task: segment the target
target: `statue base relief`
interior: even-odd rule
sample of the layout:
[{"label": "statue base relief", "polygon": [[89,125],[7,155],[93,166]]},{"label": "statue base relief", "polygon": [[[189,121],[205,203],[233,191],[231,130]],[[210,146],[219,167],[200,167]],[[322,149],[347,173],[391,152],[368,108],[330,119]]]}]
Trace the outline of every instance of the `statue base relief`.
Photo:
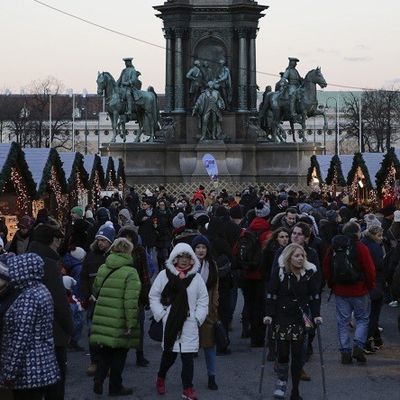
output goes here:
[{"label": "statue base relief", "polygon": [[322,154],[322,148],[319,143],[315,146],[311,143],[284,143],[280,144],[263,142],[245,143],[227,143],[220,140],[216,141],[201,142],[196,144],[162,143],[122,143],[104,144],[101,148],[102,155],[120,158],[124,161],[127,183],[128,185],[152,183],[170,183],[208,181],[209,178],[202,162],[203,156],[208,153],[213,155],[217,161],[219,173],[219,179],[231,182],[258,182],[306,184],[307,173],[310,157],[314,154]]}]

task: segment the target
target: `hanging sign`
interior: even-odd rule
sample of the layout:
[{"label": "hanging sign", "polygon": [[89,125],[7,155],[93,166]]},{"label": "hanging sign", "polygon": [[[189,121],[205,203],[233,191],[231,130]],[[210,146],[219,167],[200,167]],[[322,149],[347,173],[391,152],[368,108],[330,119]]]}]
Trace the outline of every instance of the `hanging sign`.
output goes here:
[{"label": "hanging sign", "polygon": [[218,169],[216,159],[210,154],[205,154],[202,159],[203,163],[204,166],[208,174],[212,180],[217,180],[218,178]]}]

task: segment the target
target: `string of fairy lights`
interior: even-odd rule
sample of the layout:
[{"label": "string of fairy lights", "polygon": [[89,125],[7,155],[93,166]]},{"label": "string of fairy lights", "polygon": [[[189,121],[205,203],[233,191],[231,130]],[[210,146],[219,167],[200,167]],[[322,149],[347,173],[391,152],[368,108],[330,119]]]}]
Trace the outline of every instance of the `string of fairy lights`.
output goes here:
[{"label": "string of fairy lights", "polygon": [[28,192],[27,186],[23,177],[19,171],[16,167],[11,167],[11,173],[10,180],[13,185],[16,195],[16,205],[18,212],[24,214],[28,214],[29,212],[30,196]]}]

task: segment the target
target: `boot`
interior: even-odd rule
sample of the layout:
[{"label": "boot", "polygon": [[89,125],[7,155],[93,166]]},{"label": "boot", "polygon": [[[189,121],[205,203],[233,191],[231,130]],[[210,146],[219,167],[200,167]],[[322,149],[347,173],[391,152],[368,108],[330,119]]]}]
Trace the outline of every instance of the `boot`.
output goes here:
[{"label": "boot", "polygon": [[209,375],[208,378],[208,389],[213,390],[218,390],[218,387],[215,381],[215,376],[213,375]]},{"label": "boot", "polygon": [[126,388],[122,386],[118,391],[114,392],[109,391],[109,396],[112,397],[123,396],[127,396],[132,395],[133,391],[133,389],[131,388]]},{"label": "boot", "polygon": [[376,338],[375,336],[374,341],[374,345],[376,350],[380,350],[383,346],[383,342],[381,338],[381,337]]},{"label": "boot", "polygon": [[352,364],[352,357],[350,353],[346,352],[342,352],[341,355],[341,363],[344,364]]},{"label": "boot", "polygon": [[291,397],[290,395],[290,400],[302,400],[302,398],[299,394],[298,388],[297,390],[293,389],[292,388]]},{"label": "boot", "polygon": [[146,367],[149,365],[149,361],[146,359],[145,359],[143,351],[137,351],[136,354],[136,366],[141,367]]},{"label": "boot", "polygon": [[287,381],[282,381],[278,379],[276,383],[275,390],[273,394],[273,397],[277,399],[284,399],[286,395],[287,383]]},{"label": "boot", "polygon": [[157,393],[160,395],[164,395],[166,392],[165,382],[165,378],[159,377],[157,377],[156,385]]},{"label": "boot", "polygon": [[364,349],[364,353],[367,354],[374,354],[376,351],[376,349],[374,345],[374,339],[375,338],[371,337],[369,338],[368,338]]},{"label": "boot", "polygon": [[364,353],[363,349],[357,346],[354,346],[353,349],[352,357],[357,360],[357,361],[361,363],[365,363],[367,360]]}]

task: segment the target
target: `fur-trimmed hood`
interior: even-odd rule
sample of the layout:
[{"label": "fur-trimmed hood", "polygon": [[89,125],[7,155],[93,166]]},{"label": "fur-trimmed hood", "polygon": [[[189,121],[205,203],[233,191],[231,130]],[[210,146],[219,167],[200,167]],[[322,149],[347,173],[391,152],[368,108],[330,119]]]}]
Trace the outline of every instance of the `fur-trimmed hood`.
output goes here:
[{"label": "fur-trimmed hood", "polygon": [[192,248],[189,244],[183,243],[178,243],[173,249],[168,259],[165,264],[166,266],[173,274],[178,275],[178,272],[175,267],[173,263],[174,259],[176,259],[179,254],[186,253],[190,254],[192,259],[194,262],[194,264],[190,270],[189,269],[188,275],[191,275],[196,274],[200,267],[200,263]]},{"label": "fur-trimmed hood", "polygon": [[[302,276],[309,271],[313,272],[311,273],[316,273],[317,271],[317,267],[312,263],[307,260],[306,259],[304,266],[304,270],[303,268],[301,272],[301,276]],[[283,259],[282,254],[281,254],[278,259],[279,271],[279,277],[282,282],[284,278],[285,269],[285,266],[283,262]]]}]

